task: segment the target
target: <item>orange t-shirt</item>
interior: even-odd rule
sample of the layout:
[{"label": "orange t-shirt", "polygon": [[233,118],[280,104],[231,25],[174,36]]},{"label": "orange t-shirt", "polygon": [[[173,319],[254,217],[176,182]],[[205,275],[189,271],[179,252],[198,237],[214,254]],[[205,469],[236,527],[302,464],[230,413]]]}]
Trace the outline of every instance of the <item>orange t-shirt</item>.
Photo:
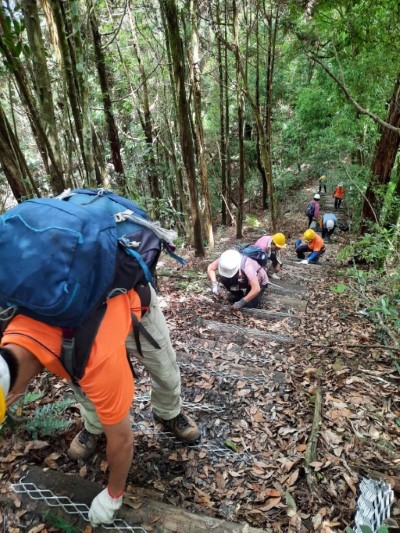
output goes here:
[{"label": "orange t-shirt", "polygon": [[322,250],[323,249],[325,245],[323,239],[317,234],[314,238],[309,244],[308,242],[308,248],[313,251],[317,252]]},{"label": "orange t-shirt", "polygon": [[339,198],[344,198],[345,191],[343,187],[338,187],[338,185],[335,189],[334,193],[334,197]]},{"label": "orange t-shirt", "polygon": [[[101,422],[108,425],[119,423],[129,414],[134,395],[134,381],[126,353],[125,340],[131,329],[131,312],[135,313],[139,320],[141,305],[139,295],[132,290],[125,294],[119,295],[108,300],[107,309],[98,331],[82,378],[79,383],[82,390],[93,403],[97,414]],[[12,343],[23,347],[28,350],[51,372],[69,380],[69,376],[58,359],[61,352],[62,328],[48,325],[23,315],[17,315],[7,327],[1,341],[2,346]]]}]

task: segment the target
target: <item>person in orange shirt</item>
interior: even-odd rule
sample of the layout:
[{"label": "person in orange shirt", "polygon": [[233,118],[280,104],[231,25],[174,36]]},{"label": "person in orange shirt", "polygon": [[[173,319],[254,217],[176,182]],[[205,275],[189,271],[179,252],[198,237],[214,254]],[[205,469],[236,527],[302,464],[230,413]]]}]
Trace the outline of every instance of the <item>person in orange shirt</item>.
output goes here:
[{"label": "person in orange shirt", "polygon": [[334,191],[332,196],[334,199],[334,204],[335,210],[339,210],[341,205],[341,203],[345,195],[345,190],[343,182],[340,182],[336,187]]},{"label": "person in orange shirt", "polygon": [[[134,395],[134,377],[126,349],[133,349],[150,374],[152,382],[151,400],[155,419],[182,441],[188,443],[196,442],[201,433],[193,420],[182,412],[180,375],[165,319],[160,308],[154,289],[148,284],[109,299],[106,311],[98,329],[81,381],[70,384],[81,406],[84,427],[72,441],[67,454],[74,459],[87,459],[95,450],[99,435],[104,432],[107,442],[107,459],[109,467],[108,486],[93,499],[89,512],[89,520],[93,526],[112,523],[116,512],[121,506],[126,481],[133,457],[133,434],[130,416],[130,411]],[[12,318],[3,334],[0,351],[0,426],[4,420],[7,407],[22,395],[31,379],[44,369],[70,381],[70,377],[59,360],[63,334],[62,330],[20,314]],[[132,327],[132,313],[150,335],[153,342],[142,332],[134,334]]]},{"label": "person in orange shirt", "polygon": [[[309,229],[304,232],[303,239],[304,240],[298,239],[295,242],[295,250],[298,258],[302,260],[301,263],[304,264],[313,264],[317,263],[322,254],[325,253],[325,245],[323,240],[313,229]],[[306,259],[306,253],[311,251],[311,252]]]}]

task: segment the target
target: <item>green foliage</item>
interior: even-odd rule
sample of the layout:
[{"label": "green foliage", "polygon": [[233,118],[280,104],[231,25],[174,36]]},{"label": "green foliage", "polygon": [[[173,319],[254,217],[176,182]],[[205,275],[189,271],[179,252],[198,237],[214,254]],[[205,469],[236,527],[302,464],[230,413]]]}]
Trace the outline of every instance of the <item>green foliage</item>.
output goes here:
[{"label": "green foliage", "polygon": [[340,283],[335,286],[331,286],[330,289],[333,292],[337,294],[342,294],[348,289],[347,285],[343,284],[344,283]]},{"label": "green foliage", "polygon": [[36,439],[40,436],[44,437],[54,435],[55,432],[65,430],[71,425],[71,421],[61,417],[65,409],[75,402],[73,399],[67,399],[58,402],[46,404],[35,409],[33,418],[26,422],[25,429],[31,434],[34,439]]},{"label": "green foliage", "polygon": [[253,215],[246,215],[245,218],[244,222],[246,226],[252,229],[254,229],[258,228],[262,225],[260,219]]},{"label": "green foliage", "polygon": [[[392,339],[397,336],[400,326],[400,271],[398,267],[400,263],[400,245],[398,231],[396,227],[386,228],[375,224],[369,233],[364,234],[355,244],[344,249],[340,255],[341,258],[350,257],[354,266],[346,272],[351,280],[349,289],[354,295],[358,305],[364,307],[364,313],[377,323],[378,330],[382,332],[384,339],[388,336]],[[400,364],[392,353],[391,360],[400,373]],[[367,267],[360,268],[359,263]]]},{"label": "green foliage", "polygon": [[66,520],[66,519],[51,511],[49,511],[44,514],[44,518],[46,522],[46,524],[54,528],[58,531],[62,533],[79,533],[80,529]]}]

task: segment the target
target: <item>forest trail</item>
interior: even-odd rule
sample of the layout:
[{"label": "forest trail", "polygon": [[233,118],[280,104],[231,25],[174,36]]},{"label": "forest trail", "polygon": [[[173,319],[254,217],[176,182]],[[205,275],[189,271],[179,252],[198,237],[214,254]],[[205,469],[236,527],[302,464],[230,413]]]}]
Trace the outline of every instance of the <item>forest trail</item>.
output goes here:
[{"label": "forest trail", "polygon": [[[160,300],[169,324],[182,375],[184,406],[198,422],[202,433],[201,442],[194,446],[184,447],[153,423],[149,398],[150,382],[145,370],[135,360],[136,398],[132,411],[135,434],[135,457],[128,481],[127,504],[118,516],[130,524],[148,532],[171,533],[222,532],[231,533],[342,531],[352,522],[356,503],[357,485],[363,476],[385,478],[400,490],[400,439],[391,409],[391,397],[398,392],[399,378],[380,348],[372,327],[347,294],[337,294],[333,289],[344,275],[337,262],[337,251],[348,235],[336,234],[318,265],[301,265],[295,260],[294,239],[306,229],[303,206],[298,204],[297,211],[289,210],[280,229],[290,236],[285,254],[281,280],[273,280],[260,309],[232,313],[229,303],[213,297],[205,273],[209,259],[192,263],[188,268],[159,276]],[[86,504],[105,481],[107,468],[103,447],[87,465],[76,465],[64,455],[77,426],[70,431],[46,440],[50,446],[27,453],[20,467],[13,465],[11,478],[15,482],[29,469],[28,482]],[[233,228],[226,228],[218,237],[213,257],[237,243]],[[19,458],[27,443],[14,442],[12,450],[4,450],[8,465]],[[246,229],[244,242],[254,242],[264,231]],[[43,378],[37,387],[50,391],[54,386],[54,379]],[[327,212],[332,206],[328,195],[321,199],[322,212]],[[29,462],[46,468],[49,472],[27,467]],[[46,506],[41,500],[34,512],[40,514]],[[85,522],[66,517],[84,530]],[[29,499],[26,495],[13,496],[9,488],[6,497]],[[313,434],[312,427],[317,418],[318,432]],[[72,412],[78,421],[78,411]]]}]

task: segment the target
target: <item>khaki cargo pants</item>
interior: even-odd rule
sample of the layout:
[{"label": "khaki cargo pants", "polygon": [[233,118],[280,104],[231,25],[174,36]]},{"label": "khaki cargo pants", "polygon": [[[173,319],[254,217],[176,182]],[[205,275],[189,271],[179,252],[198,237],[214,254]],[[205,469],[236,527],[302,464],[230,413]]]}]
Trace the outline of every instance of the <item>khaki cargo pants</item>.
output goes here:
[{"label": "khaki cargo pants", "polygon": [[[143,317],[141,323],[159,345],[160,349],[156,348],[140,333],[140,340],[143,358],[138,353],[133,333],[129,335],[126,341],[126,347],[144,366],[150,375],[152,388],[151,393],[151,402],[154,413],[162,419],[168,420],[177,416],[181,410],[181,383],[179,367],[176,362],[176,355],[171,343],[168,327],[164,316],[159,305],[158,298],[152,286],[151,289],[151,300],[149,308]],[[72,384],[70,384],[78,401],[86,430],[94,434],[100,434],[104,431],[96,413],[93,403],[87,398],[79,387]]]}]

